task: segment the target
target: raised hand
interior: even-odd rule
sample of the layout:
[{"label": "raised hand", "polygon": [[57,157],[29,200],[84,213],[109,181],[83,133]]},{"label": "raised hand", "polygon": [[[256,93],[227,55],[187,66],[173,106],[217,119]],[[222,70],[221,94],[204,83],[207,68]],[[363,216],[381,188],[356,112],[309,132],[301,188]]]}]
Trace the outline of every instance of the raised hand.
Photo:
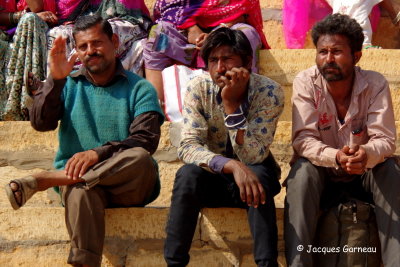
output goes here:
[{"label": "raised hand", "polygon": [[57,80],[66,78],[72,70],[75,62],[79,54],[75,53],[68,60],[66,53],[66,38],[59,35],[54,41],[53,46],[49,54],[49,61],[50,73],[53,79]]},{"label": "raised hand", "polygon": [[250,73],[244,66],[239,68],[233,68],[229,70],[222,76],[219,79],[224,85],[221,92],[221,95],[226,113],[229,114],[234,112],[238,108],[241,103],[246,92],[247,87],[250,77]]}]

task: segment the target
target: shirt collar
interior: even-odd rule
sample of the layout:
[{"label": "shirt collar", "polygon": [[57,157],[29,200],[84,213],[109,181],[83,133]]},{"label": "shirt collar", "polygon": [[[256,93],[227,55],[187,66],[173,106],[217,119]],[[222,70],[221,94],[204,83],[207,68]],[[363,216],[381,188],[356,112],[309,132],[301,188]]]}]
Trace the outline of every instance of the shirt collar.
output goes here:
[{"label": "shirt collar", "polygon": [[[108,86],[112,84],[116,81],[117,77],[121,76],[122,77],[127,78],[124,67],[119,59],[116,59],[116,70],[112,78],[109,83],[101,87],[105,87]],[[91,83],[97,86],[92,79],[88,73],[88,72],[85,66],[82,64],[77,71],[71,73],[70,76],[73,78],[83,77]]]},{"label": "shirt collar", "polygon": [[[364,76],[360,67],[355,65],[354,69],[355,73],[353,86],[352,95],[359,95],[368,85],[366,81],[363,76]],[[314,81],[314,85],[315,85],[322,90],[325,90],[327,93],[327,82],[320,72],[316,66],[315,65],[316,72],[316,76]]]}]

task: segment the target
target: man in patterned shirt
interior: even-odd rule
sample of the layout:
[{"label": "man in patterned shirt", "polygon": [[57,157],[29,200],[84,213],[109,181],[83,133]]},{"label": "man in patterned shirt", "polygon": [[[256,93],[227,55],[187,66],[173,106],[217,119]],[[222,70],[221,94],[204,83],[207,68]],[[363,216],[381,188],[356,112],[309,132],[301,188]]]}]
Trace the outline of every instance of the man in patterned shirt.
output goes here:
[{"label": "man in patterned shirt", "polygon": [[258,266],[277,266],[277,232],[274,197],[280,190],[279,178],[280,170],[269,150],[275,131],[278,119],[283,109],[284,95],[280,86],[270,79],[250,72],[252,59],[252,50],[249,42],[242,32],[226,28],[220,28],[209,35],[201,51],[202,57],[210,72],[192,80],[188,87],[183,113],[184,123],[181,142],[178,150],[179,156],[186,164],[177,172],[173,192],[169,218],[166,229],[167,235],[164,254],[168,266],[186,266],[189,261],[189,252],[200,209],[204,207],[238,207],[247,209],[250,227],[254,240],[254,257]]}]

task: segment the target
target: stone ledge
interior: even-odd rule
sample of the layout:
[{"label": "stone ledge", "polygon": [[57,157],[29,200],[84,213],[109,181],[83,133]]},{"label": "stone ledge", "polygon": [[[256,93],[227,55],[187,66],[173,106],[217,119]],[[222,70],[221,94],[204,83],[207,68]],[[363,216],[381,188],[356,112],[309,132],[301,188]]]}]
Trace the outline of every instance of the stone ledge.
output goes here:
[{"label": "stone ledge", "polygon": [[[49,243],[69,241],[69,238],[65,227],[64,216],[64,207],[24,207],[16,211],[9,208],[0,207],[0,233],[1,247],[6,248],[4,244],[8,244],[10,248],[17,243],[26,244],[28,241],[33,243],[45,241]],[[112,237],[119,239],[148,240],[153,239],[165,239],[165,227],[169,208],[163,207],[145,207],[143,208],[124,208],[106,209],[105,217],[106,221],[106,238]],[[232,242],[238,242],[241,240],[251,240],[245,209],[233,208],[206,208],[201,211],[194,239],[203,242],[214,242],[217,247],[227,241]],[[277,217],[279,232],[279,236],[282,237],[283,221],[283,208],[277,208]]]},{"label": "stone ledge", "polygon": [[[10,208],[0,208],[0,265],[5,266],[12,258],[13,266],[29,266],[32,262],[32,254],[36,254],[35,261],[42,263],[44,267],[58,257],[57,266],[63,266],[68,254],[69,240],[64,223],[64,208],[29,208],[25,207],[15,212]],[[146,208],[123,208],[106,210],[106,237],[103,258],[103,266],[165,266],[162,255],[163,245],[165,237],[165,225],[169,208]],[[252,240],[249,229],[245,209],[221,208],[210,209],[202,209],[193,241],[191,252],[192,260],[190,266],[204,266],[205,262],[212,266],[255,266],[252,256]],[[284,267],[283,250],[283,209],[277,209],[277,218],[279,237],[280,264]],[[37,253],[43,250],[47,253]]]}]

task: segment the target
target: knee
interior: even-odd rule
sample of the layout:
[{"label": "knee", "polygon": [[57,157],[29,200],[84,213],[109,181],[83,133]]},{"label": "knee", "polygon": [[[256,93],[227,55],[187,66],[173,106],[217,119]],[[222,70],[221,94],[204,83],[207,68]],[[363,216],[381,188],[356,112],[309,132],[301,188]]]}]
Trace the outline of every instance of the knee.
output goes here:
[{"label": "knee", "polygon": [[322,183],[323,179],[320,174],[318,168],[305,158],[299,158],[294,164],[291,169],[285,182],[288,189],[294,188],[297,191],[304,191],[303,189],[308,192],[313,188],[317,186]]},{"label": "knee", "polygon": [[94,203],[101,203],[103,202],[100,196],[95,188],[88,190],[86,189],[84,184],[76,184],[68,186],[63,194],[63,199],[64,205],[68,208],[75,210],[79,210],[79,207],[84,206],[90,206]]},{"label": "knee", "polygon": [[143,168],[145,168],[150,164],[152,163],[151,155],[148,151],[141,147],[137,147],[129,149],[122,151],[119,156],[120,160],[126,161],[128,162],[132,162],[132,165],[135,165],[135,167],[139,166],[143,166]]},{"label": "knee", "polygon": [[174,185],[174,189],[186,188],[190,187],[191,188],[196,188],[198,183],[198,180],[201,176],[204,171],[202,168],[196,165],[192,164],[186,164],[183,166],[177,171]]},{"label": "knee", "polygon": [[373,175],[376,178],[375,181],[382,186],[386,185],[390,190],[393,188],[398,188],[400,185],[400,168],[395,158],[388,158],[383,162],[379,164],[372,169]]}]

